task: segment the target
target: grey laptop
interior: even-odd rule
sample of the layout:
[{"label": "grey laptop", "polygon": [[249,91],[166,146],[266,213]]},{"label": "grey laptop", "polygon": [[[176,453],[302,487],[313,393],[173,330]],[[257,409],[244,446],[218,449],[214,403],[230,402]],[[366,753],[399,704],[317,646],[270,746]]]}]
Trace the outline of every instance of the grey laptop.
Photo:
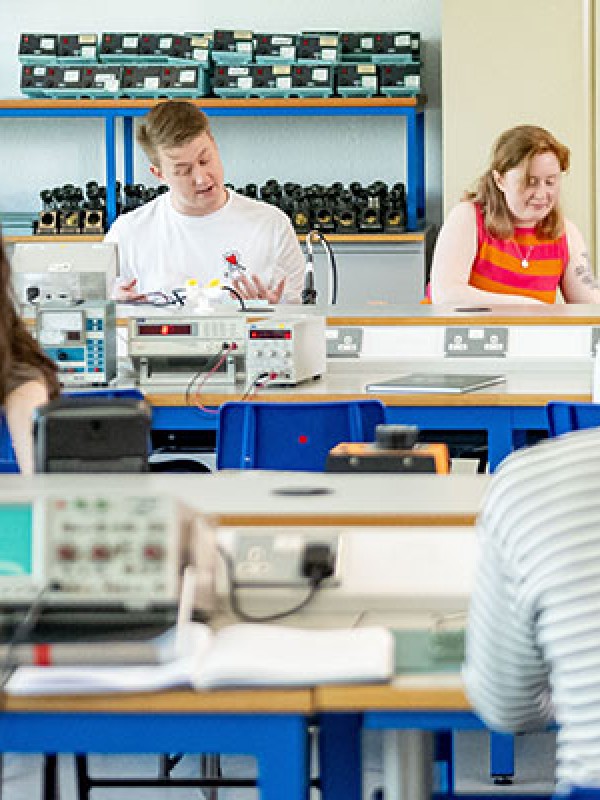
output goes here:
[{"label": "grey laptop", "polygon": [[501,375],[462,374],[442,373],[408,373],[394,378],[368,383],[365,388],[367,392],[384,393],[462,393],[474,391],[486,387],[505,382],[506,377]]}]

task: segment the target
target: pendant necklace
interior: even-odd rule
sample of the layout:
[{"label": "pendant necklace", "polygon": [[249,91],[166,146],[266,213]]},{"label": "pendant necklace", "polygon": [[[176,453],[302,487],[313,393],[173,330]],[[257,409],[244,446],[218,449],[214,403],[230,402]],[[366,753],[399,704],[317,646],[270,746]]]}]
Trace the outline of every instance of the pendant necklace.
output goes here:
[{"label": "pendant necklace", "polygon": [[520,260],[521,266],[526,270],[529,266],[529,259],[535,245],[528,246],[524,254],[521,250],[521,248],[514,238],[513,240],[517,253],[517,255]]}]

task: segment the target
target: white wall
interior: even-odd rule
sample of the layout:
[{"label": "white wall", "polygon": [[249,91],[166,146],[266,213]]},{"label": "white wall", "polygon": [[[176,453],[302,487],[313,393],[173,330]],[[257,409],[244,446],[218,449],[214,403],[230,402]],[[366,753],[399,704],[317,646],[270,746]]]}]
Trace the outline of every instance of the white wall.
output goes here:
[{"label": "white wall", "polygon": [[596,219],[594,177],[595,143],[594,98],[591,90],[595,80],[593,50],[600,40],[593,41],[592,23],[595,0],[505,0],[495,3],[478,0],[442,0],[444,152],[444,205],[446,211],[458,202],[462,194],[486,168],[493,142],[502,131],[514,125],[527,123],[545,126],[571,149],[571,171],[564,181],[563,200],[565,211],[581,229],[592,254],[594,249]]},{"label": "white wall", "polygon": [[[100,3],[70,3],[35,0],[0,0],[0,97],[19,97],[18,37],[21,32],[101,32],[107,30],[153,31],[211,30],[216,27],[288,32],[307,30],[420,30],[424,41],[424,86],[428,97],[426,170],[428,219],[439,223],[441,214],[440,10],[441,0],[303,0],[230,0],[227,4],[181,0],[176,3],[104,0]],[[379,178],[389,182],[405,179],[403,124],[400,119],[366,118],[251,119],[215,120],[213,125],[226,168],[226,179],[237,185],[251,181],[262,182],[270,177],[303,183],[359,180],[366,183]],[[83,185],[90,178],[103,182],[104,170],[102,124],[97,120],[37,120],[1,119],[0,124],[1,164],[0,211],[30,211],[39,209],[39,189],[67,182]],[[136,164],[136,181],[152,183],[142,155]]]}]

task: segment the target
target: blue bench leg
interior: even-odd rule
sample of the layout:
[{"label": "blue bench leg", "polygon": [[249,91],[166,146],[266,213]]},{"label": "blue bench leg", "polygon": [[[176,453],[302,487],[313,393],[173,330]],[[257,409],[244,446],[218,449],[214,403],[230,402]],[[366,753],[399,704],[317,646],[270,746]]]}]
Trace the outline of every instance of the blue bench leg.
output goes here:
[{"label": "blue bench leg", "polygon": [[514,777],[514,738],[511,734],[490,733],[490,775],[496,785],[508,785],[512,784]]},{"label": "blue bench leg", "polygon": [[322,800],[362,800],[362,758],[361,735],[361,714],[342,713],[344,714],[324,714],[320,717],[319,730],[319,769]]},{"label": "blue bench leg", "polygon": [[257,751],[258,773],[257,783],[260,800],[309,800],[309,759],[308,734],[306,720],[301,716],[273,715],[267,742]]}]

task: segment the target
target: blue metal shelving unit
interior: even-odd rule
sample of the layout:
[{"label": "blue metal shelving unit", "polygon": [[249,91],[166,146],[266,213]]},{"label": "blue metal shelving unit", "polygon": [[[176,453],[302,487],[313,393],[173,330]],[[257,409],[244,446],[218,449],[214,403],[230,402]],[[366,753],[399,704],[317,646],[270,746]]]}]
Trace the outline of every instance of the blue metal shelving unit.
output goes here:
[{"label": "blue metal shelving unit", "polygon": [[[418,98],[352,98],[264,100],[226,100],[204,98],[193,101],[211,117],[338,117],[359,116],[404,118],[406,122],[405,148],[406,156],[407,226],[409,231],[418,230],[425,222],[425,131],[424,106]],[[134,179],[134,149],[133,126],[134,118],[144,116],[156,101],[149,100],[52,100],[17,99],[0,101],[0,118],[71,118],[92,117],[104,120],[106,166],[107,212],[109,224],[116,217],[116,195],[115,188],[117,177],[116,138],[117,120],[122,120],[123,149],[123,174],[125,183],[132,183]]]}]

